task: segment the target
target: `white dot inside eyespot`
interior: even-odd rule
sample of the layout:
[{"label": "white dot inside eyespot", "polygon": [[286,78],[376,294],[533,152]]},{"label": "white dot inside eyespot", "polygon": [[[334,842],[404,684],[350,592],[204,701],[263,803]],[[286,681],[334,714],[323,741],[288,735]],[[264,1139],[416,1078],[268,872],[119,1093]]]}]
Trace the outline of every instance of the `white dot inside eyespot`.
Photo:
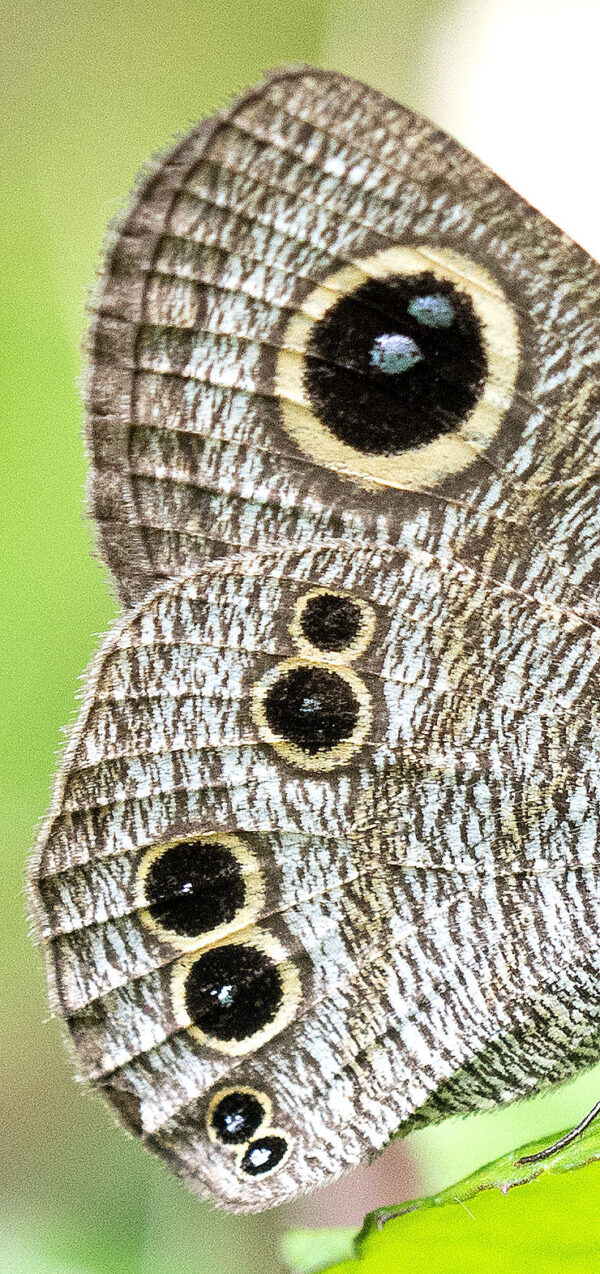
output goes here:
[{"label": "white dot inside eyespot", "polygon": [[455,318],[455,311],[449,298],[441,293],[413,297],[408,305],[407,310],[408,314],[426,327],[432,328],[445,329],[451,326]]},{"label": "white dot inside eyespot", "polygon": [[266,1147],[257,1147],[250,1150],[248,1154],[248,1158],[253,1167],[258,1168],[263,1166],[270,1161],[271,1151]]},{"label": "white dot inside eyespot", "polygon": [[217,990],[211,992],[223,1006],[230,1007],[233,1003],[234,999],[233,994],[233,988],[232,984],[224,984]]},{"label": "white dot inside eyespot", "polygon": [[234,1135],[244,1128],[244,1117],[242,1113],[239,1112],[235,1113],[231,1113],[226,1115],[223,1121],[227,1132],[230,1136]]},{"label": "white dot inside eyespot", "polygon": [[396,333],[379,335],[375,340],[370,353],[371,365],[379,371],[388,374],[397,374],[409,370],[424,358],[417,344],[411,337]]}]

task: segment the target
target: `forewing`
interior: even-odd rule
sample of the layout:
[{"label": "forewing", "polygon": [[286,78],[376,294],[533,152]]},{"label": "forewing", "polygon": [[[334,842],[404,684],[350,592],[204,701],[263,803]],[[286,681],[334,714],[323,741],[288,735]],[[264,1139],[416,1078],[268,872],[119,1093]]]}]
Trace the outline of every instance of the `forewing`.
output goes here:
[{"label": "forewing", "polygon": [[[600,284],[597,265],[459,145],[428,123],[370,89],[335,73],[309,69],[278,73],[187,136],[141,185],[109,248],[92,326],[88,391],[88,435],[92,466],[90,505],[99,527],[99,544],[125,602],[140,599],[155,583],[197,566],[201,559],[280,544],[298,547],[341,539],[420,548],[595,614],[597,607],[598,543],[597,439]],[[468,340],[449,357],[444,395],[418,425],[411,407],[404,430],[384,415],[388,381],[360,347],[379,308],[383,338],[399,330],[389,279],[425,277],[473,310],[484,347],[478,364]]]}]

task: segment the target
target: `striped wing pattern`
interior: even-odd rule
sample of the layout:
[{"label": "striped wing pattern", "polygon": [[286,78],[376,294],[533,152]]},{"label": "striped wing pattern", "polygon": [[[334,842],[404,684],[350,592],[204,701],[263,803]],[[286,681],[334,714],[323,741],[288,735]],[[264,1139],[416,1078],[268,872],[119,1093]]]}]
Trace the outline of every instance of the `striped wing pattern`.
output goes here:
[{"label": "striped wing pattern", "polygon": [[[600,277],[595,263],[460,147],[417,116],[342,76],[308,68],[280,73],[195,130],[146,178],[112,240],[96,302],[87,391],[91,505],[103,553],[126,609],[89,671],[79,722],[72,733],[31,870],[32,908],[46,952],[53,1007],[66,1020],[84,1076],[101,1089],[120,1116],[200,1194],[232,1210],[260,1210],[324,1183],[377,1152],[397,1130],[517,1097],[565,1078],[598,1057],[598,600],[597,444]],[[368,430],[372,382],[352,347],[373,324],[402,271],[433,288],[435,328],[461,305],[482,324],[487,382],[473,380],[484,411],[453,424],[447,397],[439,409],[442,444],[397,458],[384,448],[372,465],[361,442],[336,432],[335,397],[320,389],[334,425],[321,426],[311,385],[348,385]],[[346,327],[338,346],[324,345],[322,331],[343,305]],[[447,372],[448,395],[470,369],[459,362]]]}]

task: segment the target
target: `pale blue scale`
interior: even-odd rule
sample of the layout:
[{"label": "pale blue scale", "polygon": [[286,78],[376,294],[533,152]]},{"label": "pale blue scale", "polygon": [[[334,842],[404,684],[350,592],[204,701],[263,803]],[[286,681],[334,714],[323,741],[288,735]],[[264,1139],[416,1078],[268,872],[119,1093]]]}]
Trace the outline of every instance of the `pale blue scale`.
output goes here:
[{"label": "pale blue scale", "polygon": [[410,302],[407,308],[407,313],[425,327],[446,329],[451,326],[455,317],[455,312],[451,302],[442,292],[428,295],[414,297]]},{"label": "pale blue scale", "polygon": [[370,360],[373,367],[386,374],[394,374],[401,373],[410,369],[424,358],[417,344],[411,337],[395,333],[381,335],[375,339],[370,355]]}]

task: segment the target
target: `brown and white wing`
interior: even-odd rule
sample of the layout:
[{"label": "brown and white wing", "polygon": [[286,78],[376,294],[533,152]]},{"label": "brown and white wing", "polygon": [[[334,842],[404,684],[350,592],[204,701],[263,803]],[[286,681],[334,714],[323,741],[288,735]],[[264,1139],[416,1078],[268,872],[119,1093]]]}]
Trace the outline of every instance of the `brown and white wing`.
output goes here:
[{"label": "brown and white wing", "polygon": [[95,307],[88,386],[91,504],[103,553],[129,611],[96,660],[31,872],[35,916],[47,950],[55,1008],[66,1018],[84,1074],[102,1089],[123,1119],[203,1194],[233,1209],[260,1209],[320,1184],[374,1153],[401,1126],[526,1093],[596,1059],[598,960],[598,629],[600,275],[596,264],[452,140],[372,90],[327,71],[281,72],[190,134],[146,179],[112,241]]},{"label": "brown and white wing", "polygon": [[598,481],[600,274],[595,263],[452,139],[379,93],[335,73],[309,68],[278,73],[187,136],[144,181],[114,236],[97,295],[88,378],[88,433],[92,470],[89,505],[98,525],[100,548],[125,603],[134,602],[162,580],[240,550],[337,542],[390,544],[430,552],[566,605],[596,614],[599,558]]},{"label": "brown and white wing", "polygon": [[[34,914],[46,949],[55,1010],[65,1018],[84,1076],[98,1087],[123,1119],[201,1195],[234,1210],[261,1210],[332,1179],[380,1149],[401,1126],[528,1093],[597,1058],[598,892],[598,695],[600,634],[586,622],[511,588],[480,580],[465,567],[398,550],[338,546],[231,557],[155,590],[114,629],[89,674],[81,716],[68,748],[31,874]],[[557,671],[569,660],[570,676],[558,683]]]}]

